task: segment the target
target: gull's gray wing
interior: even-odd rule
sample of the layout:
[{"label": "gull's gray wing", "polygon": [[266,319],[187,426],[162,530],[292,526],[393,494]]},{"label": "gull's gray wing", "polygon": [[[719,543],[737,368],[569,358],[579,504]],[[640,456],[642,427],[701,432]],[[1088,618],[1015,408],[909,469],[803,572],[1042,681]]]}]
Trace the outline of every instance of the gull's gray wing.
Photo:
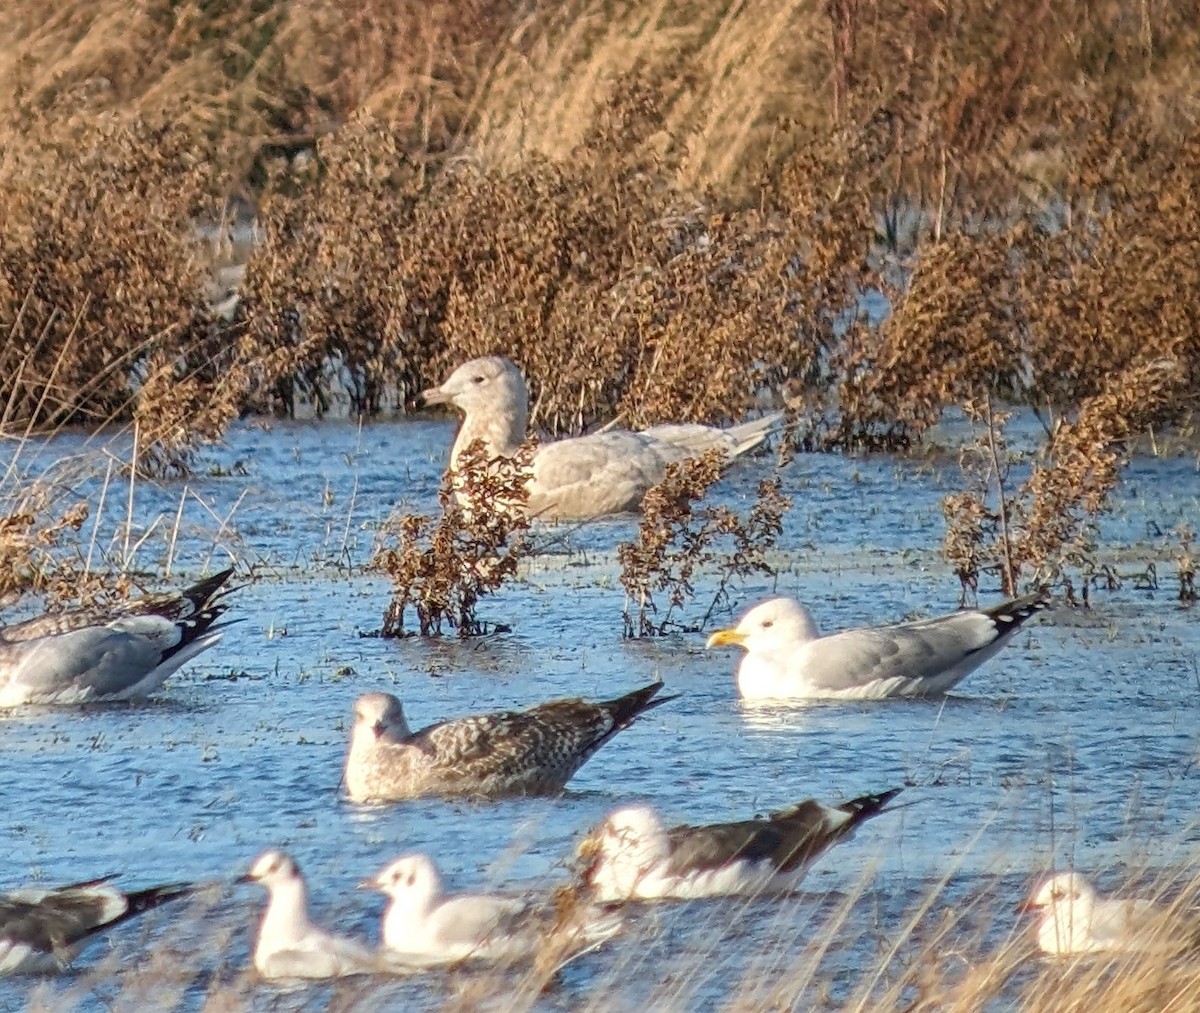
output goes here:
[{"label": "gull's gray wing", "polygon": [[540,445],[533,460],[533,472],[529,485],[529,513],[582,518],[637,510],[647,490],[663,478],[668,464],[682,456],[666,445],[641,435],[622,430],[614,430]]},{"label": "gull's gray wing", "polygon": [[1013,600],[985,611],[969,610],[927,620],[882,627],[852,629],[822,637],[807,644],[797,655],[795,662],[808,682],[819,689],[843,693],[876,681],[897,680],[906,684],[906,692],[918,693],[926,687],[941,693],[998,651],[1016,632],[1026,619],[1048,605],[1044,596],[1040,594]]}]

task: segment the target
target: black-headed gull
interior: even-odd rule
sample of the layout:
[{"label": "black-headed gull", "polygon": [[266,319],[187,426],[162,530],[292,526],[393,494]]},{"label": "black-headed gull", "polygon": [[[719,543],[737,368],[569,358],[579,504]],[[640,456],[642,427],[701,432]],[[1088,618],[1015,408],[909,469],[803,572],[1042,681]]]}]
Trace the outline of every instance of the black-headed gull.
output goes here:
[{"label": "black-headed gull", "polygon": [[590,950],[619,930],[620,922],[614,915],[577,908],[565,919],[548,906],[540,907],[526,900],[494,894],[472,893],[446,894],[436,864],[426,854],[414,853],[396,859],[372,879],[359,885],[383,891],[391,900],[382,922],[383,945],[402,963],[450,964],[465,961],[510,962],[531,959],[548,952],[556,963],[581,950]]}]

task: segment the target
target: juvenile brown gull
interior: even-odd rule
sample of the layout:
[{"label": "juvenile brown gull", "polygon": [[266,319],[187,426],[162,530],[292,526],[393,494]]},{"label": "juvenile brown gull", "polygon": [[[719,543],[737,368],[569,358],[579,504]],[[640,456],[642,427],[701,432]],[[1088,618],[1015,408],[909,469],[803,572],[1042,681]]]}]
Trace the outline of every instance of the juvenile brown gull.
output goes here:
[{"label": "juvenile brown gull", "polygon": [[391,899],[382,924],[383,944],[399,961],[450,964],[465,961],[510,962],[530,959],[548,951],[556,962],[581,951],[592,949],[619,931],[620,919],[594,910],[577,910],[562,918],[552,910],[515,897],[477,893],[445,894],[440,874],[433,860],[423,853],[403,855],[361,886],[380,890]]},{"label": "juvenile brown gull", "polygon": [[1198,940],[1194,925],[1190,932],[1181,933],[1168,921],[1169,909],[1148,900],[1101,898],[1085,877],[1075,871],[1055,875],[1041,882],[1029,900],[1017,906],[1019,911],[1040,914],[1036,931],[1037,941],[1041,950],[1049,955],[1062,956],[1101,952],[1158,952],[1194,948]]},{"label": "juvenile brown gull", "polygon": [[285,853],[272,849],[260,855],[238,882],[261,884],[268,892],[268,901],[254,946],[253,963],[259,974],[266,979],[322,979],[369,973],[385,969],[379,955],[368,946],[351,939],[334,935],[313,924],[308,912],[306,883],[296,863]]},{"label": "juvenile brown gull", "polygon": [[0,977],[15,974],[53,972],[70,963],[94,935],[171,900],[187,896],[201,888],[191,884],[168,884],[125,893],[111,883],[112,876],[71,885],[51,888],[26,888],[0,893]]},{"label": "juvenile brown gull", "polygon": [[430,795],[465,795],[492,797],[557,793],[600,747],[645,711],[675,697],[653,699],[663,686],[660,681],[610,701],[592,702],[576,698],[552,701],[521,711],[497,712],[448,720],[414,732],[406,720],[400,701],[386,693],[368,693],[355,701],[355,718],[343,777],[349,797],[355,801],[392,801]]},{"label": "juvenile brown gull", "polygon": [[878,699],[890,697],[921,697],[943,694],[1000,650],[1032,615],[1050,605],[1042,592],[980,610],[965,610],[934,618],[886,626],[857,628],[821,636],[807,608],[789,598],[774,598],[749,609],[734,628],[717,631],[708,638],[707,646],[737,645],[746,650],[737,667],[736,680],[740,695],[746,699]]},{"label": "juvenile brown gull", "polygon": [[699,826],[682,825],[666,829],[656,811],[644,803],[615,810],[581,842],[578,851],[585,864],[581,877],[590,897],[597,902],[728,896],[786,895],[795,891],[814,861],[834,844],[851,836],[859,825],[882,812],[901,789],[897,788],[873,795],[865,795],[832,807],[811,799],[767,816],[743,821]]},{"label": "juvenile brown gull", "polygon": [[28,704],[61,705],[140,699],[153,694],[182,665],[218,642],[225,624],[216,621],[226,610],[222,587],[233,571],[228,568],[181,591],[149,595],[113,606],[76,609],[42,616],[0,629],[0,709]]},{"label": "juvenile brown gull", "polygon": [[[537,517],[583,519],[637,510],[646,492],[664,478],[668,465],[720,448],[730,460],[761,444],[782,418],[781,412],[726,429],[694,424],[664,424],[639,432],[613,429],[539,445],[534,455],[528,489],[528,512]],[[462,451],[479,439],[490,457],[512,457],[525,439],[528,416],[528,393],[522,374],[509,359],[493,356],[471,360],[455,369],[441,386],[427,390],[421,395],[426,404],[452,404],[465,416],[451,451],[451,467],[455,466]]]}]

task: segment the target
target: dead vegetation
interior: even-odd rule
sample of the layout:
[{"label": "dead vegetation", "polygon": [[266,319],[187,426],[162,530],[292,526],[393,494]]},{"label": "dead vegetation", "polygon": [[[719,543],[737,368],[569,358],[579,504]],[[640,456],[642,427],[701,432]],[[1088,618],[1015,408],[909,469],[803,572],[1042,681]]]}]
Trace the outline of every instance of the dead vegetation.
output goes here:
[{"label": "dead vegetation", "polygon": [[372,566],[391,577],[394,593],[384,616],[383,637],[406,636],[405,617],[410,606],[415,612],[421,636],[440,635],[446,626],[462,637],[475,636],[508,628],[505,624],[488,624],[477,617],[479,599],[494,592],[514,577],[526,550],[525,534],[529,523],[523,507],[534,447],[525,444],[513,457],[488,458],[481,442],[477,441],[463,451],[456,468],[447,471],[439,495],[442,514],[436,522],[428,516],[405,515],[390,522],[382,533]]},{"label": "dead vegetation", "polygon": [[[702,630],[717,609],[727,602],[730,581],[760,573],[772,576],[775,572],[767,557],[782,532],[782,517],[790,505],[778,478],[765,479],[758,484],[756,501],[744,518],[725,506],[696,507],[723,472],[726,462],[721,450],[712,450],[702,456],[670,465],[663,480],[646,493],[636,540],[619,545],[620,579],[625,590],[624,629],[626,637],[662,636],[673,630],[690,631]],[[689,625],[678,618],[678,612],[695,594],[694,580],[699,573],[709,577],[717,574],[717,589],[702,619]]]}]

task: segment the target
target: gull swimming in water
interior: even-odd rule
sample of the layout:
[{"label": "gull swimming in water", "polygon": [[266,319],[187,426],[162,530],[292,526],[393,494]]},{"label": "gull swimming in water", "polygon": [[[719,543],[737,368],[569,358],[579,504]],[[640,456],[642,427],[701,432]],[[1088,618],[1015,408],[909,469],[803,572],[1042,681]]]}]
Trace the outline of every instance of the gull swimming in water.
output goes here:
[{"label": "gull swimming in water", "polygon": [[216,623],[227,607],[221,599],[230,592],[220,590],[234,570],[228,568],[181,591],[149,595],[113,606],[98,608],[81,608],[35,618],[0,629],[0,709],[28,704],[53,705],[141,699],[153,694],[182,665],[217,642],[226,623]]},{"label": "gull swimming in water", "polygon": [[[730,460],[761,444],[782,418],[781,412],[726,429],[694,424],[664,424],[639,432],[613,429],[539,445],[534,453],[526,509],[537,517],[584,519],[637,510],[646,492],[664,478],[668,465],[720,448]],[[426,390],[421,396],[426,404],[451,404],[464,414],[463,422],[453,446],[450,465],[454,467],[463,451],[477,440],[482,442],[489,457],[512,457],[526,438],[528,414],[528,392],[520,370],[507,358],[492,356],[472,360],[456,368],[441,386]]]},{"label": "gull swimming in water", "polygon": [[856,628],[821,636],[807,608],[789,598],[774,598],[749,609],[734,628],[716,631],[708,639],[707,648],[734,644],[747,651],[738,665],[736,679],[740,695],[746,699],[878,699],[892,697],[922,697],[944,694],[1003,647],[1032,615],[1049,606],[1042,592],[983,609],[965,610],[939,617],[887,626]]},{"label": "gull swimming in water", "polygon": [[253,965],[260,975],[267,979],[322,979],[369,973],[384,969],[379,956],[369,947],[352,939],[336,936],[314,925],[308,914],[306,883],[297,865],[286,853],[272,849],[260,855],[245,874],[238,879],[238,883],[257,883],[268,890],[268,902],[259,930],[253,953]]},{"label": "gull swimming in water", "polygon": [[660,681],[609,701],[593,702],[575,698],[553,701],[521,711],[497,712],[448,720],[412,732],[399,700],[387,693],[368,693],[355,701],[355,717],[343,777],[349,798],[354,801],[392,801],[430,795],[463,795],[495,797],[557,793],[599,748],[644,712],[676,697],[653,699],[663,686]]},{"label": "gull swimming in water", "polygon": [[125,893],[113,885],[109,877],[53,888],[26,888],[0,893],[0,977],[14,974],[45,973],[59,970],[71,962],[96,934],[172,900],[191,895],[202,887],[192,884],[168,884]]},{"label": "gull swimming in water", "polygon": [[888,810],[885,806],[903,789],[897,788],[877,794],[858,797],[833,807],[811,799],[765,817],[703,826],[679,825],[667,830],[653,807],[641,804],[624,807],[613,812],[579,844],[578,853],[586,864],[581,877],[587,894],[598,902],[738,896],[786,895],[795,891],[814,861],[835,843],[849,838],[862,823]]},{"label": "gull swimming in water", "polygon": [[1017,906],[1020,912],[1040,914],[1036,935],[1039,948],[1048,955],[1063,956],[1101,952],[1146,952],[1194,948],[1198,940],[1195,931],[1185,934],[1170,931],[1167,908],[1148,900],[1101,898],[1085,877],[1075,871],[1055,875],[1041,882],[1031,898]]},{"label": "gull swimming in water", "polygon": [[550,952],[556,961],[594,948],[620,930],[620,919],[592,910],[575,911],[565,917],[521,899],[492,894],[446,894],[435,862],[423,853],[403,855],[361,886],[382,891],[391,899],[382,924],[383,945],[401,961],[449,964],[467,961],[511,962],[529,959]]}]

